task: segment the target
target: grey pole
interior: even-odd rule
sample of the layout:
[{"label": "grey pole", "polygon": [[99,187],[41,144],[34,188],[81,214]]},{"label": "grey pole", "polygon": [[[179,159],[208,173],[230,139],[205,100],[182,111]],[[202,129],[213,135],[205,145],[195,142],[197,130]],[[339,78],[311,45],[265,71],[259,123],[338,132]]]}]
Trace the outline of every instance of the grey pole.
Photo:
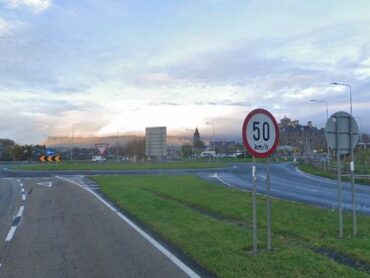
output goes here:
[{"label": "grey pole", "polygon": [[339,139],[338,121],[338,117],[336,117],[336,146],[337,166],[337,172],[338,186],[337,190],[338,198],[338,207],[339,227],[339,238],[342,238],[343,236],[343,226],[342,207],[342,192],[341,177],[340,160]]},{"label": "grey pole", "polygon": [[253,253],[256,254],[257,254],[257,213],[256,194],[257,185],[256,180],[256,174],[255,157],[253,157],[252,162],[252,170],[253,188],[252,195],[253,200],[252,200],[253,220]]},{"label": "grey pole", "polygon": [[[328,168],[328,164],[330,161],[330,152],[329,145],[327,142],[327,164],[326,164]],[[326,110],[327,122],[329,118],[328,107],[328,101],[324,102],[326,103]]]},{"label": "grey pole", "polygon": [[267,189],[267,195],[266,199],[267,203],[266,205],[267,209],[267,240],[268,248],[267,246],[268,251],[271,251],[272,249],[271,221],[271,196],[270,191],[271,191],[270,172],[270,157],[267,158],[266,168],[267,184],[266,183]]},{"label": "grey pole", "polygon": [[71,143],[71,148],[70,159],[72,163],[73,160],[73,152],[74,138],[74,129],[75,125],[72,125],[72,135],[71,140],[72,138]]},{"label": "grey pole", "polygon": [[352,235],[356,237],[357,231],[357,223],[356,210],[355,189],[355,185],[354,166],[355,168],[354,161],[354,148],[352,148],[352,135],[353,137],[352,130],[352,119],[353,115],[352,102],[352,92],[351,85],[347,84],[339,83],[336,82],[331,84],[334,84],[332,85],[345,86],[349,88],[350,98],[350,114],[351,116],[349,120],[349,124],[350,136],[349,141],[350,147],[351,163],[350,161],[351,181],[351,197],[352,217]]},{"label": "grey pole", "polygon": [[351,174],[351,181],[352,209],[352,233],[353,237],[355,237],[357,233],[357,221],[356,210],[355,189],[355,177],[354,172],[355,168],[354,161],[354,149],[352,146],[352,135],[353,137],[352,130],[352,120],[353,116],[352,103],[352,92],[351,87],[352,86],[348,85],[350,93],[350,111],[351,117],[349,122],[350,124],[350,138],[351,158],[350,166]]},{"label": "grey pole", "polygon": [[349,142],[351,150],[351,160],[350,164],[351,178],[351,196],[352,216],[352,236],[355,237],[357,233],[357,222],[356,209],[355,190],[354,186],[355,182],[354,171],[354,148],[352,148],[352,114],[349,120],[350,138]]}]

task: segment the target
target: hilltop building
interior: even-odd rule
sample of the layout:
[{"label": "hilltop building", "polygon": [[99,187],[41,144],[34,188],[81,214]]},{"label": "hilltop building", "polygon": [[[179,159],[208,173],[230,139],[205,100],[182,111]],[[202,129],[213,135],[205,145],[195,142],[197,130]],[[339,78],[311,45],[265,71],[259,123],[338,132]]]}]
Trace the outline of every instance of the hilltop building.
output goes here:
[{"label": "hilltop building", "polygon": [[300,155],[306,154],[307,155],[312,155],[316,150],[321,152],[326,150],[326,145],[325,132],[324,128],[319,129],[313,125],[312,121],[308,121],[307,125],[301,125],[297,119],[293,121],[285,116],[278,125],[279,127],[280,136],[279,149],[287,154],[292,154],[294,153]]}]

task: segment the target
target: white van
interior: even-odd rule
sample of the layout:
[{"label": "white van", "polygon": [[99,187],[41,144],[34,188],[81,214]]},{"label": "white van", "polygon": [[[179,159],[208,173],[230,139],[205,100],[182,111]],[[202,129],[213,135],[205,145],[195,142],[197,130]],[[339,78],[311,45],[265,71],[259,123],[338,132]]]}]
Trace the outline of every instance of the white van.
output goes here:
[{"label": "white van", "polygon": [[216,152],[214,151],[204,151],[200,154],[200,158],[211,158],[209,157],[215,158],[216,156]]},{"label": "white van", "polygon": [[102,162],[106,160],[106,159],[101,156],[92,156],[92,161],[97,162]]}]

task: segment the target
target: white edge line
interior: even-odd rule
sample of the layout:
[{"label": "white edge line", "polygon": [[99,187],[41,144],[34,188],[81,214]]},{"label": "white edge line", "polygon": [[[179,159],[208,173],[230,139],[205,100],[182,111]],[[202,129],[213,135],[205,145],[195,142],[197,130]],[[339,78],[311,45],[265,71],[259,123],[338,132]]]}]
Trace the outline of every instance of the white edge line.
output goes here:
[{"label": "white edge line", "polygon": [[20,206],[17,216],[17,217],[21,217],[23,213],[24,209],[24,206]]},{"label": "white edge line", "polygon": [[9,231],[5,240],[5,242],[7,242],[11,241],[15,233],[17,226],[12,226]]},{"label": "white edge line", "polygon": [[228,186],[233,187],[235,186],[225,181],[218,176],[218,173],[215,173],[215,175],[216,179],[220,181],[222,183]]},{"label": "white edge line", "polygon": [[189,276],[194,278],[201,277],[197,274],[174,255],[154,239],[150,236],[134,223],[120,212],[118,211],[101,197],[93,191],[72,180],[67,179],[56,175],[56,178],[72,183],[84,189],[89,192],[93,195],[105,205],[114,212],[124,221],[129,225],[148,241],[176,265]]},{"label": "white edge line", "polygon": [[301,175],[311,179],[314,180],[321,182],[324,182],[329,179],[326,178],[324,177],[321,177],[309,174],[304,172],[297,167],[295,167],[296,174],[297,173]]}]

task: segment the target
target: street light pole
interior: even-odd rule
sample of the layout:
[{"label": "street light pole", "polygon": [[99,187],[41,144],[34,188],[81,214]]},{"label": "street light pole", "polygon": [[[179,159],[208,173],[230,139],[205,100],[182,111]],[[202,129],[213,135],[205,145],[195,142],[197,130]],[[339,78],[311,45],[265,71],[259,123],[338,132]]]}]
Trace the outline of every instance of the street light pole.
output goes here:
[{"label": "street light pole", "polygon": [[350,98],[350,115],[353,116],[352,109],[352,92],[351,85],[342,83],[333,82],[330,84],[338,86],[344,86],[349,88]]},{"label": "street light pole", "polygon": [[124,128],[119,128],[117,129],[116,140],[116,161],[119,162],[119,130],[124,130]]},{"label": "street light pole", "polygon": [[[326,107],[326,116],[327,122],[329,118],[328,114],[329,116],[328,109],[328,101],[326,100],[319,100],[313,99],[309,101],[314,102],[316,102],[325,103]],[[329,149],[329,145],[327,142],[327,163],[329,163],[330,159],[330,154],[329,156],[330,151]]]},{"label": "street light pole", "polygon": [[72,129],[71,140],[71,144],[70,157],[70,161],[73,162],[73,154],[74,138],[74,131],[75,125],[72,125]]},{"label": "street light pole", "polygon": [[215,138],[215,127],[214,123],[210,122],[208,122],[205,124],[211,125],[213,129],[212,140],[213,146],[214,152],[215,150],[215,140],[214,142]]},{"label": "street light pole", "polygon": [[352,92],[351,85],[342,83],[333,82],[332,85],[340,86],[344,86],[349,88],[350,98],[350,117],[349,124],[350,136],[349,140],[350,150],[351,160],[350,164],[351,178],[351,185],[352,205],[352,217],[353,223],[352,235],[356,237],[357,231],[357,222],[355,202],[355,193],[354,186],[355,182],[354,171],[354,149],[352,146],[352,142],[353,138],[352,133],[352,120],[353,116],[352,103]]},{"label": "street light pole", "polygon": [[[191,157],[192,157],[191,160],[194,160],[194,139],[195,138],[189,137],[192,138],[192,144]],[[185,129],[185,131],[191,131],[191,132],[194,130],[190,129]]]},{"label": "street light pole", "polygon": [[210,122],[208,122],[205,124],[212,125],[213,130],[212,139],[213,145],[213,149],[215,153],[216,157],[214,159],[215,162],[217,159],[215,144],[215,127],[214,123]]}]

